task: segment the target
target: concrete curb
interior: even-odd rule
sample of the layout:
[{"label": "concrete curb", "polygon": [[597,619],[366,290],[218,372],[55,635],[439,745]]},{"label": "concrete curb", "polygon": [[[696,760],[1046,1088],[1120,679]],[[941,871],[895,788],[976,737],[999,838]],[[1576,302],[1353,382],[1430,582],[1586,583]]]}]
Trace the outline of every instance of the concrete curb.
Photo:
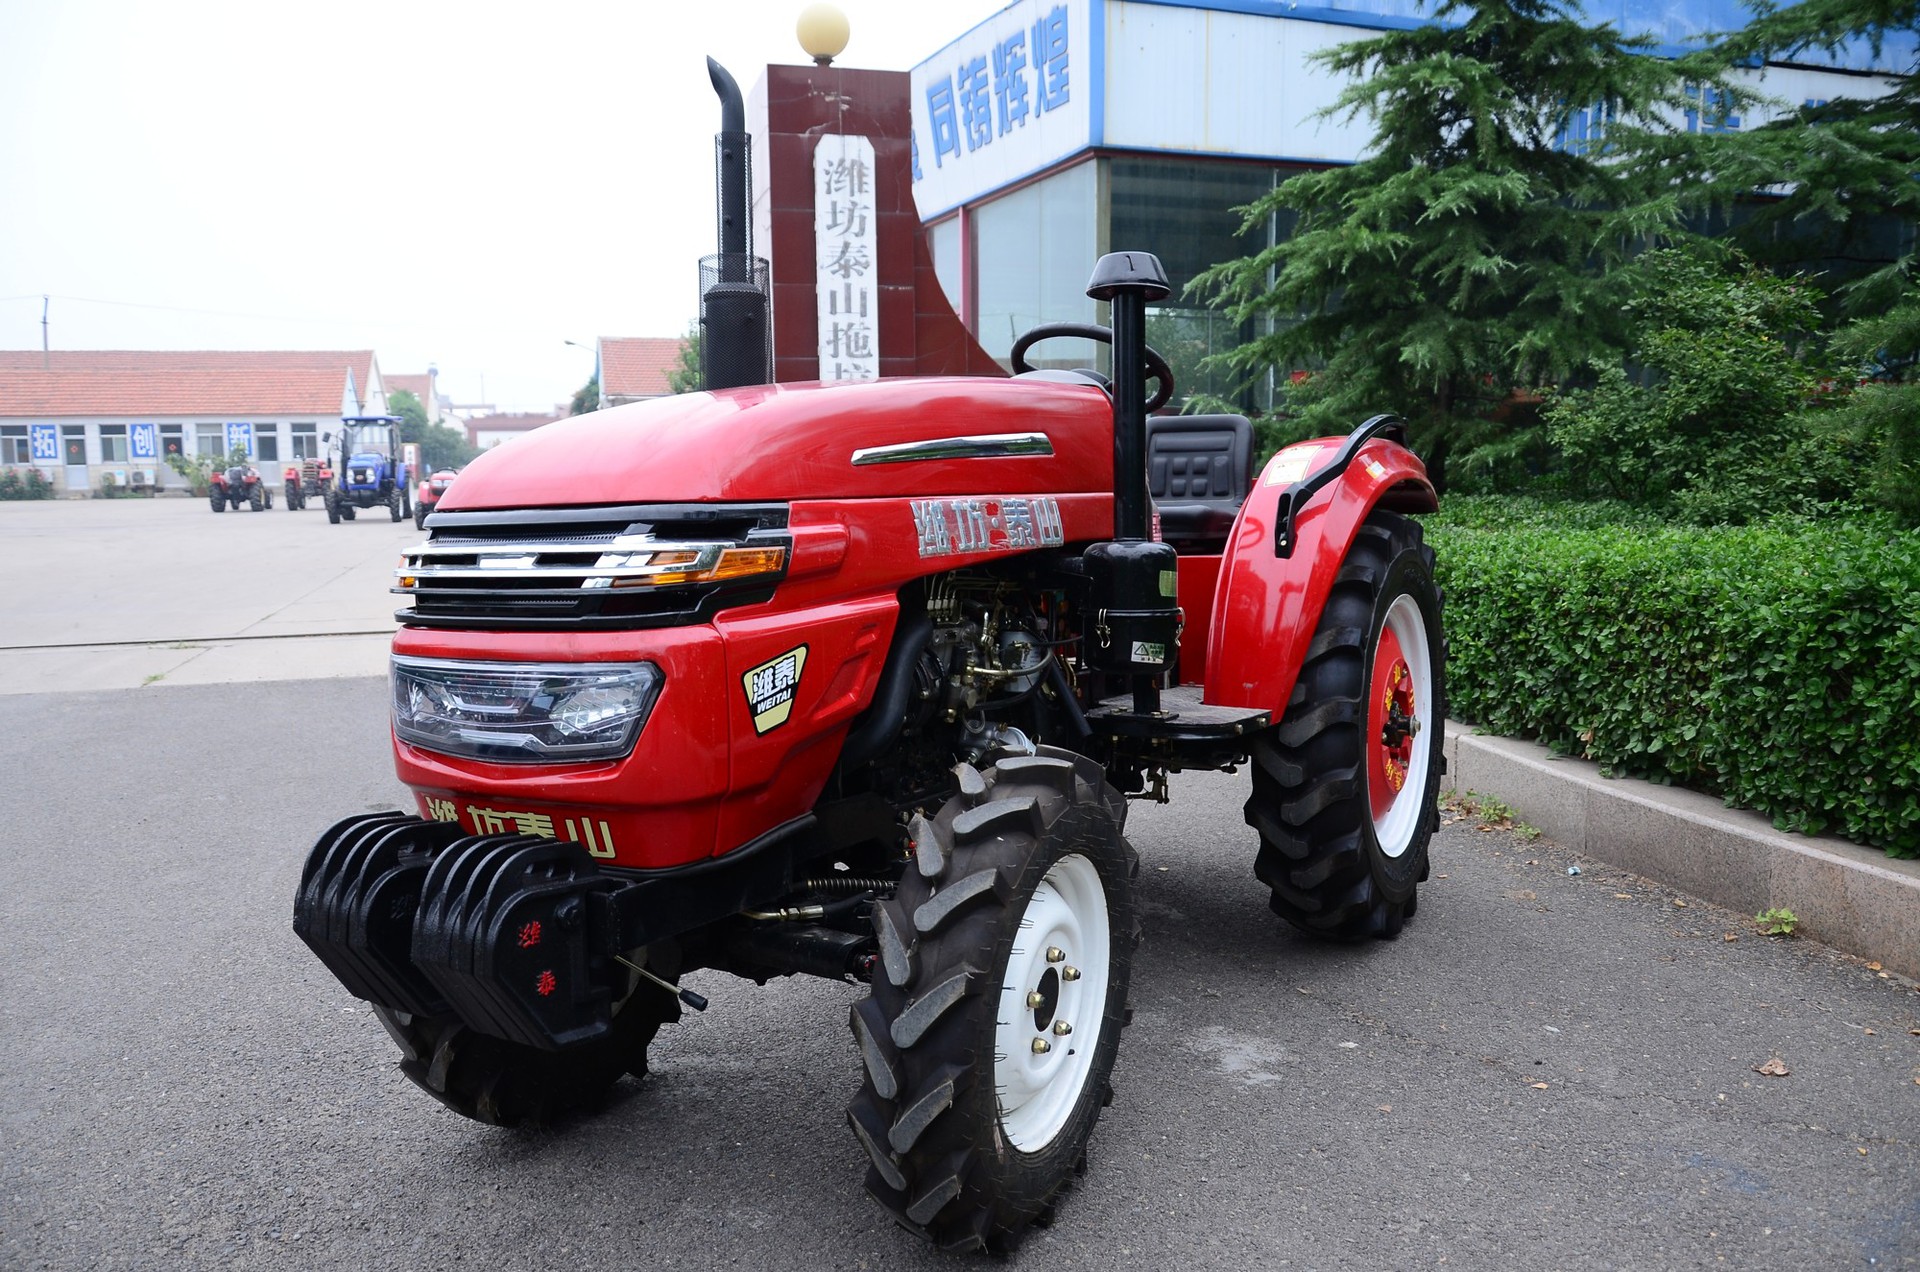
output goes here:
[{"label": "concrete curb", "polygon": [[1781,832],[1758,813],[1725,807],[1713,796],[1633,779],[1602,777],[1595,763],[1557,755],[1537,744],[1476,733],[1471,726],[1449,721],[1445,749],[1449,769],[1442,788],[1481,793],[1511,805],[1522,819],[1563,845],[1747,915],[1781,905],[1800,919],[1799,932],[1855,955],[1879,961],[1888,969],[1920,980],[1920,860],[1903,860],[1829,836],[1805,836]]}]

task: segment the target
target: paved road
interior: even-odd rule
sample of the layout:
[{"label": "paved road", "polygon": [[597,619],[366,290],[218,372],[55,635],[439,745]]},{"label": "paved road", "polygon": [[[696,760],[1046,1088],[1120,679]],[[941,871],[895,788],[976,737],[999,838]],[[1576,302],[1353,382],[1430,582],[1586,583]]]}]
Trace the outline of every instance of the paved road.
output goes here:
[{"label": "paved road", "polygon": [[[398,802],[386,755],[380,680],[335,681],[328,711],[298,682],[10,696],[0,737],[0,934],[0,1267],[13,1268],[942,1267],[860,1195],[861,1155],[841,1121],[858,1067],[843,1020],[854,989],[813,981],[754,987],[710,971],[692,978],[715,1006],[664,1033],[647,1083],[626,1083],[603,1115],[556,1132],[510,1133],[465,1123],[420,1095],[397,1074],[391,1043],[288,931],[291,896],[308,839],[338,815]],[[1741,935],[1739,920],[1597,865],[1569,878],[1565,852],[1459,824],[1443,832],[1419,917],[1400,941],[1331,951],[1294,938],[1264,911],[1234,776],[1181,779],[1172,808],[1138,807],[1130,833],[1143,852],[1147,937],[1136,971],[1137,1018],[1119,1056],[1118,1099],[1095,1134],[1092,1174],[1014,1261],[1018,1267],[1557,1268],[1920,1267],[1920,992],[1818,946]],[[164,737],[200,742],[187,766]],[[1753,1071],[1778,1056],[1789,1077]]]},{"label": "paved road", "polygon": [[0,652],[6,659],[0,694],[97,688],[382,674],[397,599],[387,591],[402,548],[423,538],[409,520],[395,524],[381,510],[332,526],[316,503],[303,510],[230,511],[216,516],[202,500],[160,498],[0,503]]}]

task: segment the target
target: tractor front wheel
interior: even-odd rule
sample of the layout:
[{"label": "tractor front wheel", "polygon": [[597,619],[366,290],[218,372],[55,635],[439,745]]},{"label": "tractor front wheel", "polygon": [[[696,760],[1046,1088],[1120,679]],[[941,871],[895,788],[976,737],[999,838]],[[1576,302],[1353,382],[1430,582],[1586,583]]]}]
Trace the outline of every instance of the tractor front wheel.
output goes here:
[{"label": "tractor front wheel", "polygon": [[898,1222],[942,1247],[1011,1251],[1029,1224],[1049,1217],[1061,1191],[1085,1166],[1086,1145],[1105,1102],[1122,1026],[1137,930],[1133,882],[1138,860],[1120,833],[1124,804],[1090,760],[1046,748],[1038,756],[1005,758],[984,771],[961,765],[958,793],[933,820],[917,816],[909,827],[916,856],[895,896],[876,905],[874,919],[880,951],[869,998],[854,1007],[850,1021],[866,1072],[848,1117],[872,1164],[866,1188]]},{"label": "tractor front wheel", "polygon": [[324,505],[330,524],[339,524],[341,519],[340,502],[336,494],[329,492],[324,498]]},{"label": "tractor front wheel", "polygon": [[415,503],[413,513],[414,524],[417,530],[424,531],[424,524],[430,510],[426,505]]},{"label": "tractor front wheel", "polygon": [[1416,886],[1429,876],[1428,843],[1436,827],[1445,707],[1441,597],[1434,581],[1434,556],[1415,521],[1378,510],[1363,523],[1338,574],[1280,725],[1253,744],[1253,789],[1244,813],[1263,840],[1254,872],[1271,890],[1270,908],[1303,931],[1336,940],[1396,937],[1417,906]]},{"label": "tractor front wheel", "polygon": [[646,1052],[661,1025],[679,1019],[678,1001],[650,982],[640,981],[614,1016],[608,1036],[560,1051],[543,1050],[477,1033],[454,1016],[413,1016],[376,1005],[372,1010],[402,1051],[401,1070],[406,1077],[456,1113],[477,1121],[497,1126],[544,1125],[596,1108],[624,1073],[641,1079],[646,1073]]}]

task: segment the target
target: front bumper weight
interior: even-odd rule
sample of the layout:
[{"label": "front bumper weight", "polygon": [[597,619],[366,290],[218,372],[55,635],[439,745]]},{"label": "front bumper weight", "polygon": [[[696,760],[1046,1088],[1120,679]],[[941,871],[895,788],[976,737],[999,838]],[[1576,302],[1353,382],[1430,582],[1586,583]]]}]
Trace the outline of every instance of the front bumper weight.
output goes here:
[{"label": "front bumper weight", "polygon": [[398,812],[348,817],[322,834],[309,855],[296,899],[293,929],[353,995],[408,1014],[431,1015],[446,1011],[446,1000],[411,961],[412,926],[425,877],[433,858],[465,833],[457,825],[429,822]]}]

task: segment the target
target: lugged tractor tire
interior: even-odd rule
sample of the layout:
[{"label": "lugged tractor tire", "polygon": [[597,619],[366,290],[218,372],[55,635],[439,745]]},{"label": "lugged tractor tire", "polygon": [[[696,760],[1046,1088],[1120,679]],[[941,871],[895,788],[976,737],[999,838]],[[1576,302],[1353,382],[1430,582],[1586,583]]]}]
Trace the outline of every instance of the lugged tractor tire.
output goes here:
[{"label": "lugged tractor tire", "polygon": [[647,1051],[662,1024],[679,1020],[679,1002],[651,982],[640,982],[613,1018],[611,1032],[600,1040],[560,1051],[541,1050],[479,1033],[454,1016],[413,1016],[376,1005],[373,1012],[401,1049],[401,1071],[407,1078],[457,1114],[496,1126],[546,1125],[596,1109],[623,1074],[643,1078],[647,1071]]},{"label": "lugged tractor tire", "polygon": [[401,490],[396,487],[389,492],[387,503],[391,521],[398,524],[403,518],[403,498]]},{"label": "lugged tractor tire", "polygon": [[1374,511],[1361,526],[1335,581],[1280,725],[1255,740],[1246,820],[1262,837],[1254,874],[1270,887],[1273,912],[1307,933],[1338,941],[1396,937],[1417,908],[1417,885],[1429,876],[1429,839],[1436,828],[1445,710],[1441,597],[1434,580],[1434,556],[1415,521],[1386,511]]},{"label": "lugged tractor tire", "polygon": [[224,492],[217,490],[209,496],[212,511],[223,514],[226,509],[226,502]]},{"label": "lugged tractor tire", "polygon": [[266,501],[264,493],[258,486],[248,493],[247,500],[250,511],[257,512],[262,511],[266,505]]},{"label": "lugged tractor tire", "polygon": [[340,502],[336,495],[330,493],[324,497],[324,506],[330,524],[339,524],[341,519]]},{"label": "lugged tractor tire", "polygon": [[849,1122],[872,1162],[865,1186],[899,1223],[943,1248],[1010,1252],[1030,1225],[1049,1218],[1061,1192],[1084,1167],[1087,1142],[1110,1092],[1108,1082],[1127,1011],[1127,993],[1138,926],[1133,887],[1138,858],[1122,836],[1123,801],[1093,761],[1044,746],[1038,756],[1005,758],[985,770],[959,766],[960,791],[934,818],[916,817],[909,827],[916,855],[895,895],[876,905],[874,919],[881,954],[868,998],[854,1006],[849,1020],[863,1061],[863,1083],[849,1110]]}]

